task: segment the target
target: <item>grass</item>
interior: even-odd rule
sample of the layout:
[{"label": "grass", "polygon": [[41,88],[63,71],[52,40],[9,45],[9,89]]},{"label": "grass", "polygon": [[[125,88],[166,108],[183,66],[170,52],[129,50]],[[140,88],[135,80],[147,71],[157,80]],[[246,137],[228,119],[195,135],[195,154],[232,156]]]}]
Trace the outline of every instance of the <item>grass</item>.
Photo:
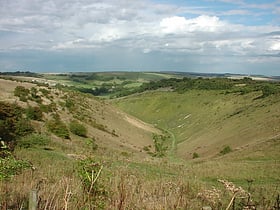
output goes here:
[{"label": "grass", "polygon": [[[235,93],[225,94],[221,91],[212,91],[194,90],[181,94],[164,91],[149,92],[111,101],[122,109],[146,122],[154,124],[170,136],[170,151],[162,158],[152,157],[142,150],[144,146],[153,145],[152,133],[137,127],[127,121],[128,115],[109,105],[108,101],[100,100],[88,95],[75,92],[65,92],[51,89],[49,95],[54,97],[53,102],[57,109],[43,114],[43,122],[33,121],[37,130],[49,137],[46,143],[32,139],[26,139],[28,147],[16,147],[14,154],[17,158],[29,162],[33,167],[14,176],[8,181],[0,181],[0,208],[13,209],[27,208],[28,195],[31,189],[37,189],[40,202],[37,209],[192,209],[200,209],[204,206],[210,206],[214,209],[226,209],[232,196],[217,179],[227,180],[250,192],[258,209],[271,209],[279,191],[280,158],[279,131],[279,98],[269,96],[265,98],[257,99],[259,92],[241,95]],[[71,134],[71,140],[65,140],[47,132],[44,122],[52,121],[54,112],[58,113],[62,122],[71,122],[76,119],[87,128],[87,138]],[[90,159],[81,179],[81,161]],[[222,155],[218,154],[225,146],[230,146],[232,152]],[[69,109],[65,107],[67,98],[71,100]],[[91,140],[99,146],[93,150]],[[106,131],[99,129],[97,125],[106,127]],[[94,187],[98,188],[92,197],[92,191]],[[199,157],[193,159],[193,153],[197,153]],[[213,192],[217,192],[217,197],[213,198]],[[236,206],[242,200],[236,199]],[[46,99],[42,95],[43,103]]]},{"label": "grass", "polygon": [[[118,100],[114,100],[113,103],[123,110],[145,121],[155,125],[160,128],[165,129],[173,133],[176,139],[176,144],[180,145],[177,151],[178,155],[185,158],[190,158],[194,151],[203,156],[218,154],[222,150],[224,146],[229,146],[234,149],[256,141],[260,141],[270,136],[277,135],[277,123],[279,121],[278,108],[279,103],[276,98],[270,97],[265,99],[253,100],[260,94],[257,92],[245,95],[231,94],[224,95],[221,91],[205,91],[194,90],[181,94],[170,92],[151,92],[133,96]],[[218,143],[222,146],[217,147]]]},{"label": "grass", "polygon": [[152,81],[158,81],[164,79],[176,77],[180,77],[181,76],[163,73],[141,72],[98,72],[96,73],[86,73],[52,74],[44,74],[43,77],[45,79],[56,83],[64,86],[65,85],[70,87],[70,88],[78,90],[82,92],[92,93],[96,95],[100,96],[104,98],[117,97],[122,96],[123,94],[127,95],[127,91],[132,91],[140,86],[144,83]]},{"label": "grass", "polygon": [[[232,94],[225,94],[221,91],[212,91],[192,90],[182,94],[171,92],[149,92],[111,101],[123,110],[145,121],[153,124],[174,134],[176,145],[175,156],[188,160],[180,161],[189,166],[186,166],[187,173],[185,177],[193,183],[202,183],[209,188],[212,186],[222,190],[221,186],[217,179],[226,179],[247,190],[249,184],[247,180],[252,180],[251,195],[258,200],[263,202],[263,206],[267,205],[260,197],[273,199],[280,190],[276,187],[280,184],[278,175],[280,172],[279,140],[276,140],[280,130],[279,123],[279,98],[275,97],[271,97],[260,99],[256,99],[261,93],[255,92],[246,95]],[[192,160],[194,152],[199,154],[199,158]],[[170,158],[169,161],[176,163],[178,159]],[[220,151],[223,151],[223,156],[219,155]],[[232,150],[230,153],[228,147]]]}]

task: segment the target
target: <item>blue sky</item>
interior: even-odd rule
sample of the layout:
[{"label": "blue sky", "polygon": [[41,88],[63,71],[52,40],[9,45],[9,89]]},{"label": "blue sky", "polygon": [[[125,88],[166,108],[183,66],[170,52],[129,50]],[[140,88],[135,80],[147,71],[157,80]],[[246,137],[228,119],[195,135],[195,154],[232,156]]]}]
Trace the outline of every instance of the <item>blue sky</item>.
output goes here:
[{"label": "blue sky", "polygon": [[280,0],[154,0],[23,0],[16,0],[10,1],[0,0],[0,71],[11,71],[26,70],[38,72],[109,71],[176,71],[216,73],[232,73],[274,75],[280,76]]}]

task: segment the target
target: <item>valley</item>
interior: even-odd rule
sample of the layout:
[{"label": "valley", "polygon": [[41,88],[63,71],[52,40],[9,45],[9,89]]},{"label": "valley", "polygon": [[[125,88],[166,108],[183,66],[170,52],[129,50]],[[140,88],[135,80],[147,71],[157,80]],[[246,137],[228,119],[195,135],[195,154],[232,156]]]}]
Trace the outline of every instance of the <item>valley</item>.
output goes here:
[{"label": "valley", "polygon": [[[224,77],[201,77],[201,75],[189,77],[180,74],[144,72],[103,72],[98,73],[59,74],[11,75],[2,75],[0,79],[1,127],[0,198],[0,206],[4,209],[27,209],[30,190],[36,190],[38,199],[38,209],[201,209],[204,205],[216,209],[226,209],[234,195],[235,205],[244,208],[250,205],[260,209],[273,209],[278,203],[280,180],[280,86],[278,81],[258,81],[248,78],[228,79]],[[236,195],[227,187],[230,182],[236,189]]]}]

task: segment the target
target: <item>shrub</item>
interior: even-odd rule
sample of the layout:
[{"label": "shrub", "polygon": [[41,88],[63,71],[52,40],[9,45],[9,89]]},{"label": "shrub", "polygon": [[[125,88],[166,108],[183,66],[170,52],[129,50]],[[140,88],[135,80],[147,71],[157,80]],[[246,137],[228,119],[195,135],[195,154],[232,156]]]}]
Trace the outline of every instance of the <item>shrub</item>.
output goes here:
[{"label": "shrub", "polygon": [[0,102],[0,138],[5,141],[7,141],[14,140],[16,136],[14,130],[15,132],[17,122],[21,117],[21,108],[15,105],[10,104],[2,102]]},{"label": "shrub", "polygon": [[27,148],[39,146],[44,146],[48,145],[50,141],[49,137],[45,136],[46,135],[36,134],[34,133],[22,138],[18,141],[18,146],[20,147]]},{"label": "shrub", "polygon": [[24,119],[23,116],[23,109],[18,106],[14,104],[4,103],[5,102],[0,102],[0,139],[6,144],[7,144],[10,149],[13,149],[13,147],[17,138],[26,135],[30,133],[34,130],[30,123],[29,119]]},{"label": "shrub", "polygon": [[33,86],[30,90],[31,97],[30,95],[29,99],[36,102],[40,104],[42,103],[42,99],[41,98],[38,94],[38,90],[34,87]]},{"label": "shrub", "polygon": [[29,120],[22,118],[21,118],[17,121],[16,126],[16,128],[14,132],[15,132],[16,136],[19,137],[27,135],[33,132],[34,130],[34,129],[31,124]]},{"label": "shrub", "polygon": [[87,145],[91,147],[93,151],[97,149],[98,147],[98,146],[95,141],[96,141],[95,138],[86,138],[85,140]]},{"label": "shrub", "polygon": [[26,102],[27,100],[28,94],[30,93],[29,89],[24,88],[26,87],[21,86],[17,86],[14,91],[14,95],[20,98],[20,100]]},{"label": "shrub", "polygon": [[149,152],[150,151],[150,147],[148,146],[144,146],[143,149],[144,151]]},{"label": "shrub", "polygon": [[199,158],[199,154],[195,152],[194,151],[192,158],[194,159]]},{"label": "shrub", "polygon": [[36,98],[37,96],[38,90],[34,87],[32,87],[30,91],[31,95],[32,98]]},{"label": "shrub", "polygon": [[89,158],[79,162],[78,170],[78,174],[82,183],[83,188],[84,192],[83,194],[84,196],[84,200],[88,203],[89,207],[89,209],[104,209],[105,207],[105,202],[108,195],[107,191],[102,183],[102,179],[101,174],[103,167],[104,166],[97,162],[90,158]]},{"label": "shrub", "polygon": [[41,121],[43,117],[43,115],[41,109],[38,107],[33,107],[29,106],[25,111],[26,115],[26,117],[32,120],[36,120]]},{"label": "shrub", "polygon": [[70,121],[69,127],[71,132],[74,134],[82,137],[86,137],[87,135],[87,130],[85,126],[81,124],[76,121],[72,121],[71,123]]},{"label": "shrub", "polygon": [[225,146],[220,152],[221,155],[224,155],[229,153],[232,152],[232,148],[229,146]]},{"label": "shrub", "polygon": [[49,131],[53,133],[57,136],[65,139],[70,139],[69,131],[66,125],[60,120],[59,116],[56,115],[55,117],[47,122],[46,125]]},{"label": "shrub", "polygon": [[65,106],[70,110],[72,110],[73,109],[75,104],[74,105],[74,101],[68,98],[65,100]]},{"label": "shrub", "polygon": [[264,85],[260,88],[262,92],[262,96],[260,97],[264,98],[274,94],[280,93],[280,89],[275,85],[269,84],[265,84],[267,85]]},{"label": "shrub", "polygon": [[52,112],[56,110],[56,104],[55,103],[51,103],[47,105],[41,104],[40,105],[40,110],[43,112],[47,113]]},{"label": "shrub", "polygon": [[12,176],[17,174],[21,172],[23,169],[30,168],[31,166],[29,162],[21,160],[17,160],[12,156],[11,156],[4,158],[0,158],[0,181],[2,180],[11,178]]},{"label": "shrub", "polygon": [[48,90],[44,88],[40,88],[39,91],[46,97],[50,94],[50,90]]},{"label": "shrub", "polygon": [[23,102],[27,102],[27,100],[28,100],[26,96],[23,95],[19,97],[19,100]]},{"label": "shrub", "polygon": [[160,135],[154,134],[153,135],[154,144],[155,148],[155,151],[153,155],[155,157],[161,157],[165,156],[167,151],[168,147],[166,146],[167,136]]}]

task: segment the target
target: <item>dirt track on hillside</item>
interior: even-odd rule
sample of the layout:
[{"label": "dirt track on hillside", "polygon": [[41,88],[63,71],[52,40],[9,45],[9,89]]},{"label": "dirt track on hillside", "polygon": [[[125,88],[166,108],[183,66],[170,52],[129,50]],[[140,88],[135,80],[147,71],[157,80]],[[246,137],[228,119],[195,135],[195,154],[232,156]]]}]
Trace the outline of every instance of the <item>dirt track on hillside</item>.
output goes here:
[{"label": "dirt track on hillside", "polygon": [[136,127],[140,128],[146,131],[159,134],[162,132],[151,125],[144,122],[140,120],[127,115],[125,115],[124,118],[125,120]]}]

